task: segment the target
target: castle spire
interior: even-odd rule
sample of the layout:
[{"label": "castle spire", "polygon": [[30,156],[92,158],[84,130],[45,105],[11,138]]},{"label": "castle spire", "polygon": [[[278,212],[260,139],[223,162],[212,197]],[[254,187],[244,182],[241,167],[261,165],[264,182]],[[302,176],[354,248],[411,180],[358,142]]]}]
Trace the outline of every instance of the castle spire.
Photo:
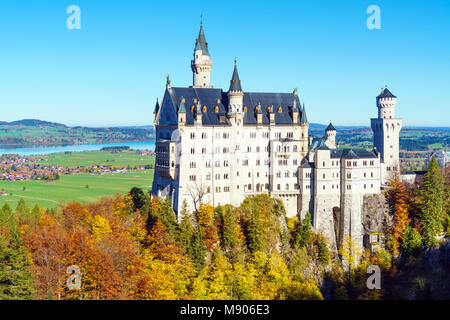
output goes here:
[{"label": "castle spire", "polygon": [[203,53],[203,55],[207,55],[208,56],[210,55],[208,49],[208,44],[206,41],[206,40],[203,28],[203,16],[201,16],[201,24],[199,34],[197,40],[196,38],[196,43],[194,51],[201,50]]},{"label": "castle spire", "polygon": [[230,87],[229,91],[242,92],[241,82],[239,76],[237,68],[237,61],[235,57],[235,64],[232,78],[230,82]]},{"label": "castle spire", "polygon": [[308,123],[306,112],[305,104],[303,102],[303,105],[301,113],[301,123]]},{"label": "castle spire", "polygon": [[194,52],[194,58],[191,62],[191,66],[193,73],[193,88],[213,88],[210,83],[210,75],[212,68],[212,62],[210,58],[210,54],[208,48],[208,44],[206,41],[204,32],[203,27],[203,16],[201,16],[201,22],[199,34],[196,40]]},{"label": "castle spire", "polygon": [[158,112],[160,107],[159,102],[157,97],[157,100],[154,111],[154,115],[156,115]]}]

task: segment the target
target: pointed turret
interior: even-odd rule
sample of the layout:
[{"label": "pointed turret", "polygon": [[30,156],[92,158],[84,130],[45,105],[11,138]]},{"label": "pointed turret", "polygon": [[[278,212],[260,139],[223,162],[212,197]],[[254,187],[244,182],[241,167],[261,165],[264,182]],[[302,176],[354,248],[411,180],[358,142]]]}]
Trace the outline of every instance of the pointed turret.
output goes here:
[{"label": "pointed turret", "polygon": [[178,112],[178,122],[181,126],[185,124],[186,120],[186,115],[185,98],[183,97],[181,97]]},{"label": "pointed turret", "polygon": [[330,123],[326,129],[326,131],[336,131],[336,130],[332,124],[331,121]]},{"label": "pointed turret", "polygon": [[241,81],[240,81],[238,72],[237,67],[237,61],[235,58],[235,64],[233,73],[232,78],[230,82],[230,87],[229,91],[240,92],[242,92]]},{"label": "pointed turret", "polygon": [[210,84],[210,75],[212,68],[212,62],[210,58],[210,55],[203,28],[203,22],[201,21],[200,31],[197,39],[196,40],[194,52],[194,58],[191,62],[191,66],[193,73],[193,88],[213,88]]},{"label": "pointed turret", "polygon": [[157,97],[157,101],[154,109],[154,115],[156,116],[160,108],[159,102]]},{"label": "pointed turret", "polygon": [[301,111],[301,123],[304,124],[308,123],[306,112],[305,104],[304,103]]},{"label": "pointed turret", "polygon": [[203,27],[203,22],[201,18],[201,24],[199,34],[197,39],[196,40],[195,48],[194,51],[201,50],[203,53],[203,55],[207,55],[208,56],[210,55],[208,49],[208,44],[206,41],[204,32]]}]

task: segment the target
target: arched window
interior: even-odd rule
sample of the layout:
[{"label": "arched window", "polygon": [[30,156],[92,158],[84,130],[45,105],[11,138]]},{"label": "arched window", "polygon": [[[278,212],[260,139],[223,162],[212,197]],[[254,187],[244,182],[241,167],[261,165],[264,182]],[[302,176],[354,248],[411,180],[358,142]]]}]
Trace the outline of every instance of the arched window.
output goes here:
[{"label": "arched window", "polygon": [[294,145],[293,150],[293,152],[297,152],[297,145]]},{"label": "arched window", "polygon": [[244,111],[246,114],[247,110],[247,106],[244,106],[243,112]]},{"label": "arched window", "polygon": [[215,112],[218,113],[219,111],[219,106],[215,106]]},{"label": "arched window", "polygon": [[203,112],[206,113],[207,111],[207,106],[205,106],[207,105],[203,106]]},{"label": "arched window", "polygon": [[282,113],[282,108],[283,107],[279,106],[278,111],[278,113]]}]

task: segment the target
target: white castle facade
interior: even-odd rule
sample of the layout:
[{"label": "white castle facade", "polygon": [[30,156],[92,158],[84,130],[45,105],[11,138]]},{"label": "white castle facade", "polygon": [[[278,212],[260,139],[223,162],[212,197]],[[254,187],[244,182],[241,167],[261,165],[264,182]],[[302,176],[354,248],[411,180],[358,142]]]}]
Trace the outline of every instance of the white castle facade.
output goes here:
[{"label": "white castle facade", "polygon": [[229,204],[238,207],[246,197],[264,194],[283,200],[288,217],[299,215],[302,219],[309,211],[315,229],[324,233],[336,246],[346,234],[362,244],[364,233],[362,222],[362,207],[365,195],[379,194],[392,171],[399,171],[399,134],[402,122],[394,117],[396,98],[385,88],[377,98],[378,117],[371,120],[374,133],[374,149],[370,151],[353,149],[339,149],[336,145],[336,129],[330,124],[322,139],[311,139],[308,134],[309,124],[307,119],[305,105],[301,103],[297,90],[290,93],[255,93],[243,91],[235,62],[234,70],[228,91],[214,88],[210,82],[210,75],[213,67],[203,29],[201,25],[191,65],[193,73],[193,85],[189,87],[172,87],[168,77],[162,104],[157,103],[154,114],[154,124],[156,131],[156,162],[152,192],[155,196],[170,197],[175,212],[180,212],[185,199],[189,210],[196,210],[200,203],[209,203],[214,206]]}]

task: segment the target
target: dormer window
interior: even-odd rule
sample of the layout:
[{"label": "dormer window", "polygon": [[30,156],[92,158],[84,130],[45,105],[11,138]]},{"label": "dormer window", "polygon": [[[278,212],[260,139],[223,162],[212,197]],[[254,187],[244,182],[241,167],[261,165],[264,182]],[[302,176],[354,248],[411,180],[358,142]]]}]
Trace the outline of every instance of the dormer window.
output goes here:
[{"label": "dormer window", "polygon": [[215,112],[218,113],[219,111],[219,106],[215,106]]},{"label": "dormer window", "polygon": [[207,105],[203,106],[203,112],[206,113],[207,111],[207,106],[205,106]]}]

